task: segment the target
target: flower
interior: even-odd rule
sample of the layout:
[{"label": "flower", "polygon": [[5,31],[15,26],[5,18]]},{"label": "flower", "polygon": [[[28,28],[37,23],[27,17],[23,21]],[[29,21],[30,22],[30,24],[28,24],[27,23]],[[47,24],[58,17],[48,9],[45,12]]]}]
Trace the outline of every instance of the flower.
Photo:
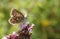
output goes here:
[{"label": "flower", "polygon": [[22,29],[26,27],[29,23],[30,22],[25,22],[27,23],[21,23],[20,25],[20,29]]},{"label": "flower", "polygon": [[23,26],[21,27],[23,27],[21,31],[20,30],[18,34],[15,32],[11,33],[13,34],[8,34],[8,35],[2,38],[3,39],[30,39],[32,33],[31,32],[34,26],[34,24],[30,25],[29,23],[22,24]]}]

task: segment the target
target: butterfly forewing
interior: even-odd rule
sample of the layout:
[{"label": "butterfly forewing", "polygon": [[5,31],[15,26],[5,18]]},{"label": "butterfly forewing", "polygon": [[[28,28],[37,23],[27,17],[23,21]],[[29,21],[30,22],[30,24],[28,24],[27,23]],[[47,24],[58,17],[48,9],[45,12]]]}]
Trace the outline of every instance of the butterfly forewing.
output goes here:
[{"label": "butterfly forewing", "polygon": [[24,15],[22,13],[15,9],[13,9],[11,13],[12,16],[17,17],[24,17]]}]

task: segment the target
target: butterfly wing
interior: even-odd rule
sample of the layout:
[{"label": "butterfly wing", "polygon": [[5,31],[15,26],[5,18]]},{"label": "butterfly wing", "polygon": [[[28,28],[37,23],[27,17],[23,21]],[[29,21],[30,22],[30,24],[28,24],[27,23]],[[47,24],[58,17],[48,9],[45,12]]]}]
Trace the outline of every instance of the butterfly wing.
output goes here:
[{"label": "butterfly wing", "polygon": [[9,23],[12,24],[19,23],[24,19],[24,15],[22,13],[15,9],[14,8],[11,12],[10,16],[12,17],[9,19]]},{"label": "butterfly wing", "polygon": [[10,25],[11,24],[15,24],[16,22],[15,17],[11,17],[9,20]]}]

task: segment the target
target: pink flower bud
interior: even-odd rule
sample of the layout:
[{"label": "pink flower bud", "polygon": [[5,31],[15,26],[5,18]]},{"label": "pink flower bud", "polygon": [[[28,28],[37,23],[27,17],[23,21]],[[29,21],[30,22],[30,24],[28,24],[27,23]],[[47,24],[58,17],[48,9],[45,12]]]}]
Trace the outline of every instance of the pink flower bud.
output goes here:
[{"label": "pink flower bud", "polygon": [[7,34],[7,39],[10,39],[11,38],[11,34],[9,34],[8,36]]},{"label": "pink flower bud", "polygon": [[13,32],[11,36],[13,38],[11,39],[15,39],[17,35],[16,32]]}]

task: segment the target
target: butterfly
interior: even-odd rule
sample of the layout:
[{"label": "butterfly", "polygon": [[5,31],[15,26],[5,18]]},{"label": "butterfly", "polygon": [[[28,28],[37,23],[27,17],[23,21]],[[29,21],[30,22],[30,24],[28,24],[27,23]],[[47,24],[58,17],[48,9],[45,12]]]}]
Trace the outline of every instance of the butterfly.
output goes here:
[{"label": "butterfly", "polygon": [[12,9],[10,15],[9,23],[12,24],[14,24],[22,22],[22,20],[26,19],[25,18],[23,14],[17,10],[16,9]]}]

